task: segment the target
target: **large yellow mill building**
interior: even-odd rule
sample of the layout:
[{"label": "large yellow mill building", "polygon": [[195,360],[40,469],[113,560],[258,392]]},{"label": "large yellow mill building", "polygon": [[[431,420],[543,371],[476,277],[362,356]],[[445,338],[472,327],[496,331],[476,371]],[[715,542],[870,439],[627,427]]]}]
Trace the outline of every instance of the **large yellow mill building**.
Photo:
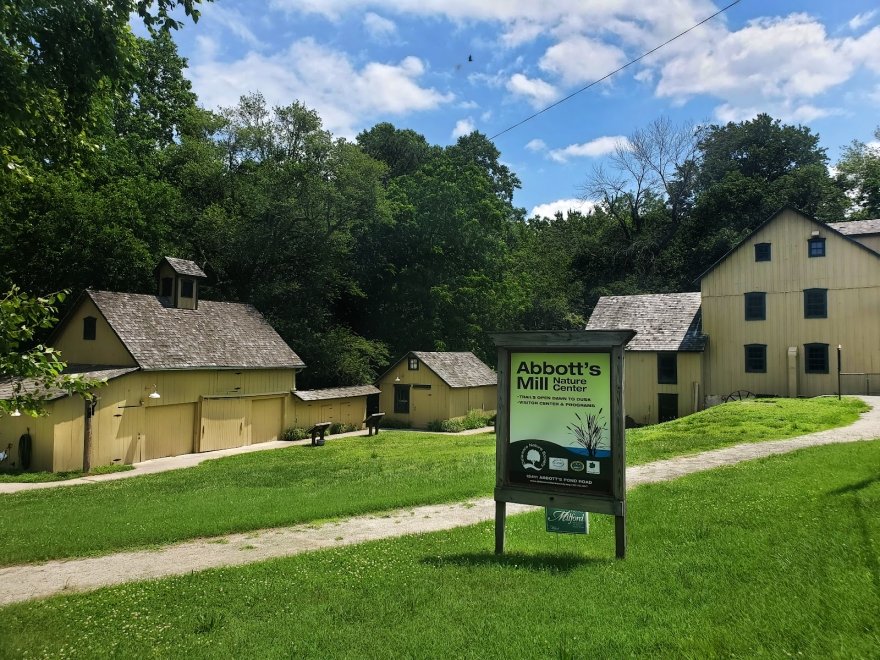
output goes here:
[{"label": "large yellow mill building", "polygon": [[[27,432],[32,438],[31,469],[53,471],[80,470],[84,464],[87,434],[91,441],[87,459],[91,466],[138,462],[154,458],[242,446],[276,440],[287,426],[306,427],[322,421],[361,425],[365,415],[367,396],[379,394],[373,385],[296,392],[296,374],[306,365],[253,307],[243,304],[199,300],[199,283],[206,276],[194,262],[165,257],[156,269],[160,296],[86,290],[56,330],[51,343],[69,365],[69,371],[107,382],[95,391],[97,398],[92,407],[80,397],[51,391],[45,417],[5,417],[0,420],[0,450],[10,453],[6,465],[16,464],[18,438]],[[11,398],[11,384],[0,384],[0,397]]]},{"label": "large yellow mill building", "polygon": [[638,333],[627,348],[625,372],[626,413],[639,423],[655,423],[743,393],[794,397],[841,393],[880,393],[880,219],[826,224],[788,207],[770,217],[700,277],[700,293],[602,297],[589,320],[588,329],[632,328]]}]

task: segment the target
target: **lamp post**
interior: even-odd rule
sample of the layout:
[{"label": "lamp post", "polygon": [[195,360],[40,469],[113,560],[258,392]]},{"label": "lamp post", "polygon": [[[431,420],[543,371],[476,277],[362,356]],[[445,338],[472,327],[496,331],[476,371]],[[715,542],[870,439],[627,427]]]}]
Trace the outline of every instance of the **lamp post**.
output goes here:
[{"label": "lamp post", "polygon": [[839,344],[837,348],[837,364],[838,386],[838,399],[841,400],[842,393],[841,390],[841,354],[842,346]]}]

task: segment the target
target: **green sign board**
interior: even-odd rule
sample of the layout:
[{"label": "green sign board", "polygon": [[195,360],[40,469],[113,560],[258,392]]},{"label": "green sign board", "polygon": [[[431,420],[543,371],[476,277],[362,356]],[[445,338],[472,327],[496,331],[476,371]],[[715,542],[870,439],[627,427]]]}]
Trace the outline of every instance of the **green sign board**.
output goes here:
[{"label": "green sign board", "polygon": [[516,485],[536,485],[606,495],[612,495],[611,414],[611,381],[610,352],[510,352],[509,439],[507,484]]},{"label": "green sign board", "polygon": [[589,524],[588,515],[586,512],[567,509],[561,509],[545,507],[546,532],[574,534],[587,534],[589,530]]},{"label": "green sign board", "polygon": [[[624,376],[624,347],[635,334],[631,329],[610,330],[513,332],[492,334],[498,350],[498,402],[496,424],[496,480],[494,494],[496,505],[496,553],[503,553],[505,544],[506,506],[508,502],[545,507],[547,511],[547,530],[582,534],[565,526],[575,514],[589,512],[615,516],[616,555],[623,559],[626,551],[626,489],[623,384]],[[553,511],[562,511],[560,520],[550,520]]]}]

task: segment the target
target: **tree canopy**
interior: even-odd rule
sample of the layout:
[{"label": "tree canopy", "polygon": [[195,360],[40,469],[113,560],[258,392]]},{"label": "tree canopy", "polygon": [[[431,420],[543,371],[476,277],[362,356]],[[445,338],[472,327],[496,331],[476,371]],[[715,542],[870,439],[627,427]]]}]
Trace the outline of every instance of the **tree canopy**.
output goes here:
[{"label": "tree canopy", "polygon": [[[0,90],[0,254],[8,305],[29,315],[32,332],[5,340],[4,355],[40,350],[50,371],[59,369],[60,358],[40,345],[59,299],[39,293],[89,287],[137,292],[153,292],[153,266],[165,255],[194,259],[207,271],[206,297],[254,303],[309,366],[300,380],[305,387],[365,383],[406,350],[471,350],[492,364],[496,355],[488,333],[497,330],[581,328],[600,295],[693,290],[694,278],[779,207],[791,204],[826,221],[880,216],[880,157],[876,148],[856,141],[845,150],[833,177],[817,133],[762,115],[744,122],[698,127],[661,118],[633,130],[605,166],[585,176],[583,195],[598,204],[592,212],[531,219],[512,202],[521,182],[486,136],[474,131],[448,146],[432,145],[419,133],[384,122],[361,132],[353,143],[326,131],[318,113],[294,99],[274,108],[258,93],[246,95],[234,106],[210,111],[200,108],[169,30],[181,27],[175,16],[199,17],[197,0],[113,1],[109,3],[18,0],[0,6],[0,78],[10,83]],[[132,11],[152,30],[148,38],[135,37],[127,25]]]}]

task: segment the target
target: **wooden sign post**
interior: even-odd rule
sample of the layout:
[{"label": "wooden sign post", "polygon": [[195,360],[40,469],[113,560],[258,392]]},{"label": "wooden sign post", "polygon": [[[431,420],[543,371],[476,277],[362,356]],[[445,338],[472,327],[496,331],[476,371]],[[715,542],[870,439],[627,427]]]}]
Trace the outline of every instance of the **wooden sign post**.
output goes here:
[{"label": "wooden sign post", "polygon": [[491,335],[498,349],[498,401],[496,425],[496,536],[495,553],[505,551],[506,502],[615,515],[616,556],[624,559],[626,551],[626,504],[623,385],[624,346],[636,333],[631,330],[501,333]]}]

